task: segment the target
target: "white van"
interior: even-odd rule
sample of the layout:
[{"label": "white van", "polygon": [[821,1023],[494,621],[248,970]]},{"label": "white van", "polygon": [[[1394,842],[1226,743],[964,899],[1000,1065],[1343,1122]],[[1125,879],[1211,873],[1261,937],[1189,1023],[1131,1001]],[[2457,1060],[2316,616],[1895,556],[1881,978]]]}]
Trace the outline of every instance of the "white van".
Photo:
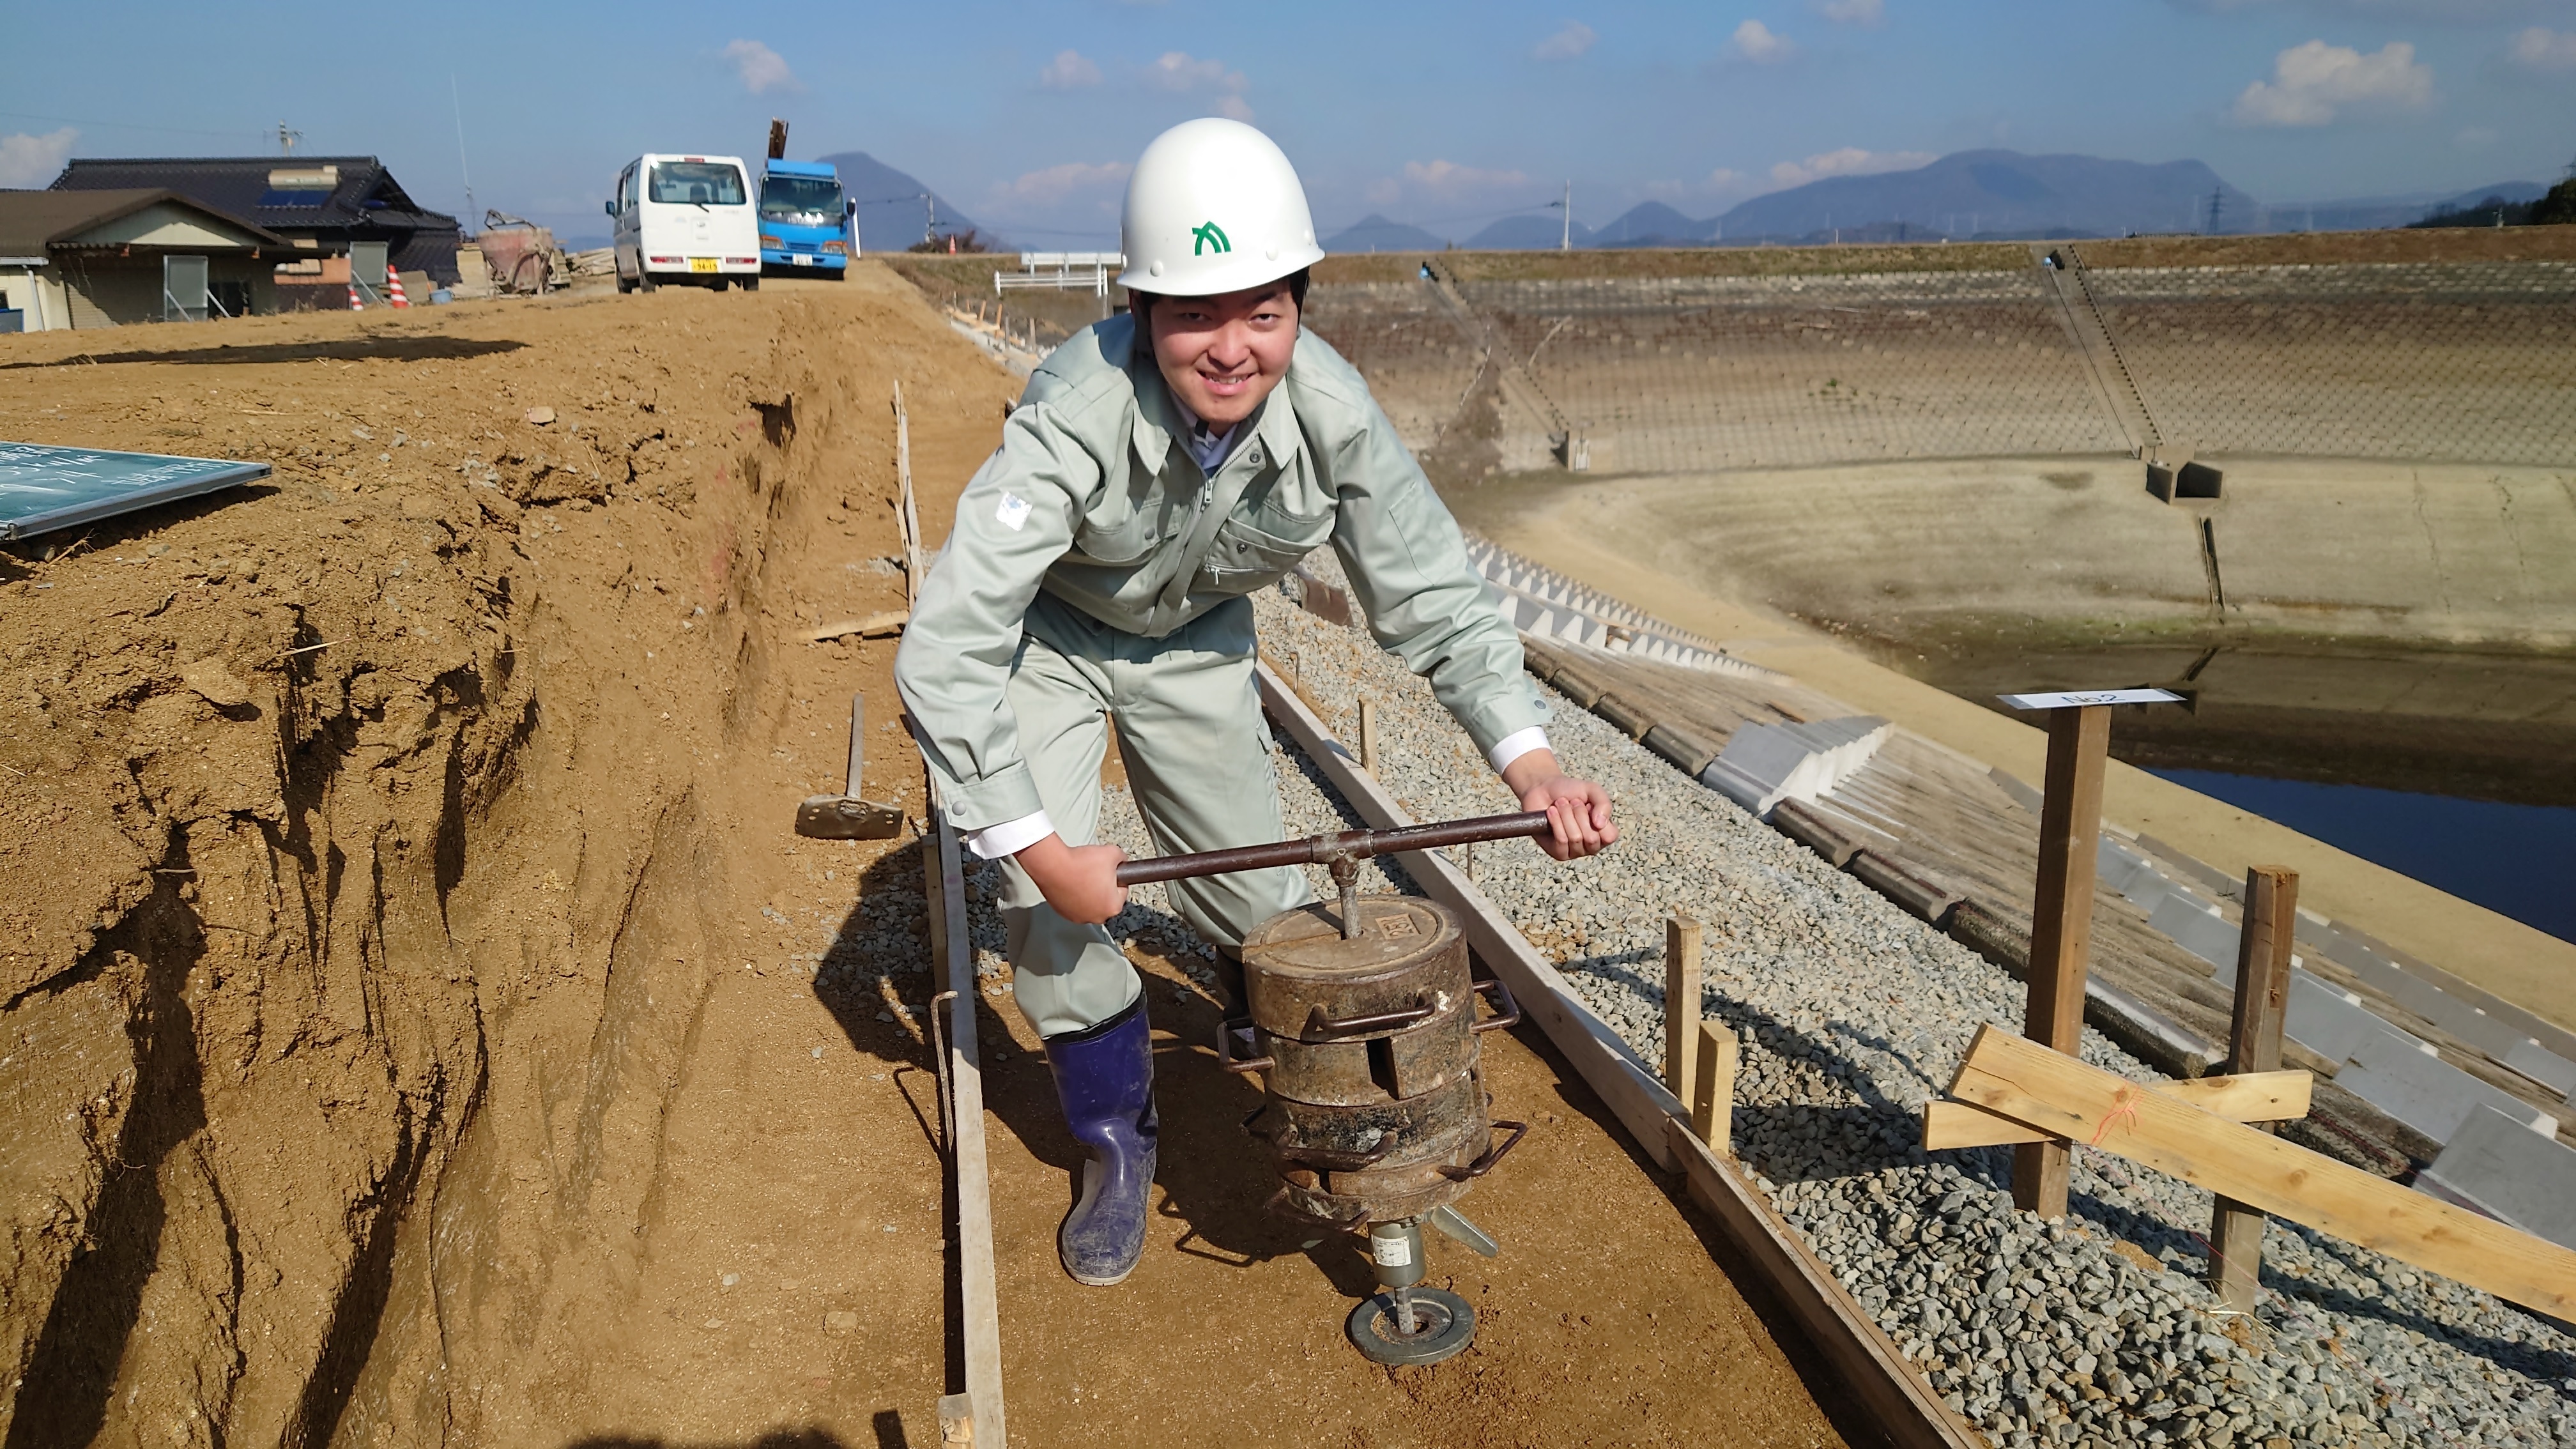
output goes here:
[{"label": "white van", "polygon": [[747,291],[758,288],[761,261],[757,220],[746,172],[739,157],[647,153],[622,169],[606,210],[614,220],[613,242],[619,291],[652,290],[661,284],[695,284],[720,289],[729,281]]}]

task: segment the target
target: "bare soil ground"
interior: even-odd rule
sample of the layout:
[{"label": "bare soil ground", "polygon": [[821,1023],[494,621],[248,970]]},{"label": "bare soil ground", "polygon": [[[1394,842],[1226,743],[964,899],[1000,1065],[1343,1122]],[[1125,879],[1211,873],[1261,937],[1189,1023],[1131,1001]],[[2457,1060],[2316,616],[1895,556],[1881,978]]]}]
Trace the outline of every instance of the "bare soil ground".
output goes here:
[{"label": "bare soil ground", "polygon": [[[678,291],[0,339],[0,437],[276,461],[274,481],[0,553],[0,1217],[0,1422],[8,1444],[929,1444],[954,1370],[928,1047],[916,848],[802,843],[788,829],[796,799],[839,786],[847,696],[869,695],[868,793],[920,809],[918,761],[894,725],[890,641],[807,645],[810,626],[895,605],[891,387],[905,384],[924,519],[935,538],[1016,388],[893,275],[868,265],[847,282],[720,296]],[[1119,1292],[1077,1290],[1052,1260],[1071,1156],[1024,1022],[990,1012],[994,1157],[1007,1358],[1019,1442],[1836,1443],[1831,1383],[1773,1339],[1778,1314],[1735,1293],[1706,1239],[1544,1056],[1492,1037],[1498,1098],[1554,1117],[1472,1203],[1508,1255],[1440,1257],[1489,1320],[1476,1351],[1437,1370],[1371,1371],[1340,1342],[1340,1317],[1364,1285],[1355,1257],[1307,1254],[1257,1213],[1267,1189],[1235,1124],[1245,1089],[1205,1060],[1214,1007],[1162,972],[1169,1140],[1152,1257]]]}]

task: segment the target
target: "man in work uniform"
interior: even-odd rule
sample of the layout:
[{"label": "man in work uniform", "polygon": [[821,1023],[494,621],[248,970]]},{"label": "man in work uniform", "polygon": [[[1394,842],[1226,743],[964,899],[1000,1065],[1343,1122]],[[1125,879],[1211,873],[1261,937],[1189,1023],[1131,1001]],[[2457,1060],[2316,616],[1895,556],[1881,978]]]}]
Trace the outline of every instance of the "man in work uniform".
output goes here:
[{"label": "man in work uniform", "polygon": [[[949,542],[929,576],[897,657],[896,677],[951,822],[979,857],[1005,861],[1004,917],[1018,1005],[1043,1039],[1071,1134],[1091,1150],[1080,1197],[1058,1234],[1064,1268],[1086,1285],[1121,1282],[1140,1257],[1157,1138],[1142,982],[1102,923],[1124,907],[1116,847],[1094,843],[1107,730],[1114,721],[1131,788],[1157,849],[1171,854],[1269,842],[1284,833],[1266,730],[1256,698],[1253,591],[1276,582],[1314,547],[1334,545],[1377,640],[1419,672],[1529,810],[1550,812],[1554,857],[1590,855],[1615,839],[1607,794],[1558,770],[1515,632],[1489,600],[1454,524],[1353,367],[1298,324],[1307,268],[1322,257],[1297,175],[1268,137],[1240,122],[1203,118],[1158,136],[1132,173],[1123,220],[1131,310],[1068,339],[1033,375],[997,450],[963,492]],[[1284,868],[1170,883],[1176,910],[1202,938],[1230,951],[1261,921],[1313,899],[1303,872]]]}]

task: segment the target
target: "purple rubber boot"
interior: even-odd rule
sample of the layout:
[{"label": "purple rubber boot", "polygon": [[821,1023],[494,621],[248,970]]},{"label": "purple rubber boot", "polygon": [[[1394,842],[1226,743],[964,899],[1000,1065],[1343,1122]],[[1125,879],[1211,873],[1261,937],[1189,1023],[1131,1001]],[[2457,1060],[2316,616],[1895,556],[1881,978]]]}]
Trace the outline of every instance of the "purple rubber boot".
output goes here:
[{"label": "purple rubber boot", "polygon": [[1158,1128],[1152,1093],[1152,1067],[1149,1028],[1141,995],[1116,1017],[1086,1029],[1043,1039],[1046,1053],[1071,1135],[1092,1152],[1083,1169],[1081,1196],[1059,1228],[1059,1258],[1069,1275],[1084,1285],[1107,1286],[1122,1282],[1135,1268],[1143,1249],[1149,1189],[1155,1171]]}]

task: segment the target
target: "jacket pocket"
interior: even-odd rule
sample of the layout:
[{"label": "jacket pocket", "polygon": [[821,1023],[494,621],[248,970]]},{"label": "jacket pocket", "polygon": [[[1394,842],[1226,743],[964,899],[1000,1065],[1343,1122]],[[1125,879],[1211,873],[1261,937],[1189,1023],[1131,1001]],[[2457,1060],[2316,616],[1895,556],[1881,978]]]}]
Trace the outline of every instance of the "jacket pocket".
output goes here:
[{"label": "jacket pocket", "polygon": [[1159,519],[1149,512],[1141,509],[1130,512],[1124,520],[1104,526],[1086,522],[1075,532],[1074,547],[1085,560],[1106,565],[1123,566],[1136,564],[1147,557],[1164,538]]},{"label": "jacket pocket", "polygon": [[1215,592],[1237,594],[1249,592],[1286,575],[1307,554],[1330,539],[1335,518],[1332,512],[1306,518],[1265,508],[1256,514],[1260,527],[1238,515],[1221,524],[1198,572],[1198,583]]}]

